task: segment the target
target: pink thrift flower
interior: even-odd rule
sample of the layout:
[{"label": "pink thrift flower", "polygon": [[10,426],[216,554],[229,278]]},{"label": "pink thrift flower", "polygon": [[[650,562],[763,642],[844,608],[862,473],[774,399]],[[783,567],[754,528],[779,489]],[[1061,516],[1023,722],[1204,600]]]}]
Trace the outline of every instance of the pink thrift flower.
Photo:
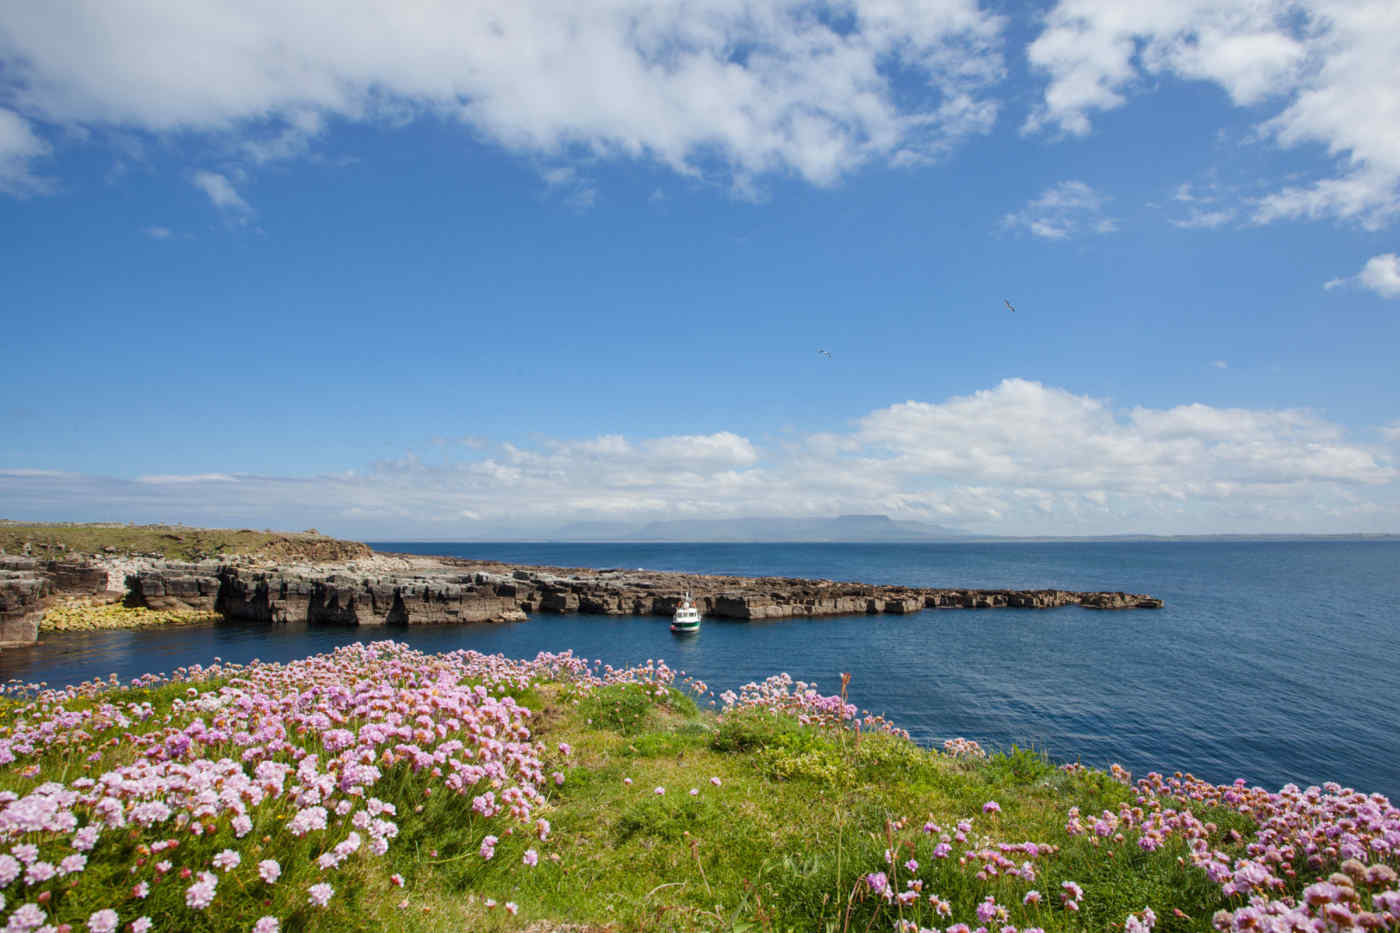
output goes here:
[{"label": "pink thrift flower", "polygon": [[393,886],[401,888],[404,886],[404,879],[402,875],[397,873],[395,873],[390,876],[390,881]]},{"label": "pink thrift flower", "polygon": [[654,790],[654,795],[660,796],[665,794],[665,788],[662,786],[657,786]]},{"label": "pink thrift flower", "polygon": [[507,902],[503,905],[506,911],[513,916],[518,913],[518,905],[513,902]]},{"label": "pink thrift flower", "polygon": [[142,899],[147,897],[149,893],[150,887],[148,882],[142,881],[133,887],[131,893],[133,898]]},{"label": "pink thrift flower", "polygon": [[625,786],[631,786],[633,782],[630,777],[624,777],[623,782]]},{"label": "pink thrift flower", "polygon": [[689,795],[693,797],[698,796],[699,792],[697,788],[691,788],[689,791]]},{"label": "pink thrift flower", "polygon": [[237,867],[241,862],[241,857],[236,851],[226,848],[214,856],[212,862],[215,867],[223,869],[226,873]]},{"label": "pink thrift flower", "polygon": [[532,867],[536,866],[538,861],[537,851],[532,848],[525,851],[522,860],[523,864]]},{"label": "pink thrift flower", "polygon": [[87,922],[87,928],[93,933],[113,933],[116,929],[118,922],[118,915],[115,910],[108,908],[92,913]]},{"label": "pink thrift flower", "polygon": [[309,887],[308,892],[308,902],[318,907],[325,907],[329,902],[334,893],[334,889],[330,884],[322,882]]},{"label": "pink thrift flower", "polygon": [[554,783],[558,786],[562,786],[565,781],[565,775],[561,772],[557,771],[552,774]]},{"label": "pink thrift flower", "polygon": [[984,814],[997,813],[1001,813],[1001,807],[996,801],[992,800],[983,804],[982,811]]},{"label": "pink thrift flower", "polygon": [[265,882],[269,884],[275,883],[279,878],[281,874],[281,868],[277,861],[270,859],[266,859],[259,862],[258,867],[258,873],[260,878]]},{"label": "pink thrift flower", "polygon": [[132,933],[147,933],[153,927],[153,921],[147,916],[143,916],[132,922],[131,927]]},{"label": "pink thrift flower", "polygon": [[711,784],[717,787],[722,785],[722,780],[717,776],[712,776],[709,780]]},{"label": "pink thrift flower", "polygon": [[257,921],[253,927],[253,933],[279,933],[280,927],[280,922],[276,917],[270,916],[263,916]]}]

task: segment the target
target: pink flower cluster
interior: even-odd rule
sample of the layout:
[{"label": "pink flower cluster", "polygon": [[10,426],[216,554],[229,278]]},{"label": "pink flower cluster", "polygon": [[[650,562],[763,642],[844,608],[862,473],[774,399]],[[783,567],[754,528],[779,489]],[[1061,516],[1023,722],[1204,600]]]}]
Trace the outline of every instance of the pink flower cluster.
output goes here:
[{"label": "pink flower cluster", "polygon": [[752,682],[742,685],[737,693],[731,690],[721,693],[721,715],[741,710],[761,710],[794,717],[800,724],[830,727],[854,726],[868,731],[883,732],[909,738],[908,732],[895,726],[883,717],[861,710],[838,695],[820,695],[814,683],[795,680],[786,672],[768,678],[760,684]]},{"label": "pink flower cluster", "polygon": [[[331,653],[285,664],[191,667],[166,678],[149,675],[132,682],[131,687],[188,686],[167,705],[114,699],[115,678],[52,691],[39,685],[10,685],[0,719],[0,764],[16,764],[21,787],[0,793],[0,905],[16,905],[4,923],[13,928],[150,926],[132,908],[165,885],[183,882],[180,903],[195,912],[225,911],[221,923],[247,924],[274,898],[285,911],[332,905],[332,878],[349,860],[382,857],[399,831],[400,811],[437,791],[469,797],[487,849],[492,825],[523,825],[543,842],[549,836],[549,821],[534,817],[548,787],[566,776],[546,769],[547,748],[530,740],[529,711],[501,692],[545,680],[563,681],[585,691],[610,683],[635,682],[666,692],[679,675],[661,662],[603,672],[566,652],[520,661],[466,651],[429,656],[395,642],[349,645]],[[92,917],[63,915],[68,891],[86,883],[88,862],[130,857],[127,886]],[[295,877],[315,882],[282,896],[284,865],[265,856],[267,848],[314,852]],[[46,780],[41,762],[56,754],[82,764],[76,780]],[[279,929],[277,916],[262,916],[259,929]],[[256,824],[274,835],[260,842],[250,836]],[[527,868],[538,863],[535,848],[520,859]]]}]

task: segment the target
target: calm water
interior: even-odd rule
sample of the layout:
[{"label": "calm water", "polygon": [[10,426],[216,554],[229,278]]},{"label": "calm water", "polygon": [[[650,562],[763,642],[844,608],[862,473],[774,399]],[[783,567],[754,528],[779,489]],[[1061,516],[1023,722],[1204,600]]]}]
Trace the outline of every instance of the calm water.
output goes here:
[{"label": "calm water", "polygon": [[709,620],[698,637],[672,637],[665,619],[538,615],[522,625],[429,627],[363,633],[348,629],[226,624],[164,631],[50,634],[41,646],[0,654],[0,677],[68,684],[115,671],[123,678],[208,661],[287,660],[361,638],[394,637],[431,652],[465,647],[519,657],[566,649],[617,665],[659,657],[722,690],[784,670],[836,693],[842,670],[853,673],[852,698],[861,706],[889,716],[925,743],[962,735],[994,747],[1035,746],[1055,758],[1100,766],[1117,761],[1135,772],[1185,770],[1222,783],[1239,777],[1268,787],[1329,781],[1400,797],[1400,598],[1400,542],[1164,542],[1160,543],[830,544],[375,544],[379,550],[442,554],[557,566],[646,568],[715,573],[798,576],[937,586],[1106,589],[1151,593],[1167,601],[1163,611],[1097,612],[1086,610],[942,610],[911,615],[752,623]]}]

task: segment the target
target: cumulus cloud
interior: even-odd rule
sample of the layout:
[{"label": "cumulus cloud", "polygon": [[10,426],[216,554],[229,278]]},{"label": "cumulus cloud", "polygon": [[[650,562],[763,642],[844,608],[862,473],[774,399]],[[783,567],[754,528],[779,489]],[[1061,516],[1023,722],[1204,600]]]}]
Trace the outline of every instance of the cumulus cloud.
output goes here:
[{"label": "cumulus cloud", "polygon": [[1029,202],[1022,210],[1008,214],[1002,219],[1003,226],[1009,229],[1024,229],[1036,236],[1047,239],[1064,239],[1084,232],[1107,233],[1117,229],[1116,220],[1103,214],[1104,196],[1082,181],[1066,180],[1050,187],[1040,197]]},{"label": "cumulus cloud", "polygon": [[1335,278],[1325,283],[1324,289],[1330,291],[1346,285],[1354,285],[1366,288],[1385,298],[1393,298],[1400,297],[1400,256],[1394,253],[1388,253],[1375,256],[1368,260],[1359,273],[1353,276]]},{"label": "cumulus cloud", "polygon": [[[427,463],[412,455],[361,470],[320,477],[225,475],[147,477],[131,480],[41,472],[0,471],[0,513],[18,517],[178,520],[203,524],[331,528],[361,537],[546,534],[571,520],[642,521],[681,517],[828,516],[844,513],[881,513],[995,534],[1062,534],[1400,530],[1400,486],[1391,453],[1349,440],[1341,427],[1310,411],[1222,408],[1193,403],[1162,409],[1114,407],[1107,401],[1026,380],[1010,379],[983,391],[934,402],[908,401],[871,412],[845,428],[797,438],[767,449],[734,432],[648,438],[607,435],[524,445],[498,442],[454,462]],[[1393,441],[1396,424],[1378,428]]]},{"label": "cumulus cloud", "polygon": [[1400,208],[1400,84],[1400,5],[1350,0],[1170,0],[1128,5],[1114,0],[1060,0],[1047,16],[1045,28],[1027,49],[1032,66],[1049,79],[1041,102],[1025,123],[1027,133],[1049,128],[1076,135],[1089,133],[1093,114],[1122,106],[1154,78],[1166,75],[1218,85],[1237,106],[1271,106],[1279,108],[1258,127],[1262,134],[1285,147],[1317,143],[1336,159],[1335,174],[1284,188],[1259,200],[1253,218],[1262,224],[1284,218],[1339,217],[1374,228],[1392,220]]},{"label": "cumulus cloud", "polygon": [[[595,154],[653,160],[688,175],[708,174],[717,165],[740,185],[769,172],[790,173],[821,186],[872,160],[906,161],[932,157],[968,134],[988,131],[997,109],[984,90],[1002,76],[1002,18],[980,10],[976,0],[851,0],[835,6],[804,0],[754,4],[709,0],[678,4],[612,0],[582,4],[548,0],[423,4],[376,0],[351,5],[315,0],[230,6],[222,0],[77,0],[66,4],[0,4],[0,89],[21,111],[57,124],[226,135],[254,162],[293,157],[306,151],[330,120],[393,124],[425,115],[460,121],[503,147],[548,157],[578,148]],[[914,94],[903,83],[912,78],[920,85]]]},{"label": "cumulus cloud", "polygon": [[1386,298],[1400,297],[1400,258],[1394,252],[1373,257],[1365,264],[1359,276],[1359,281],[1365,287]]}]

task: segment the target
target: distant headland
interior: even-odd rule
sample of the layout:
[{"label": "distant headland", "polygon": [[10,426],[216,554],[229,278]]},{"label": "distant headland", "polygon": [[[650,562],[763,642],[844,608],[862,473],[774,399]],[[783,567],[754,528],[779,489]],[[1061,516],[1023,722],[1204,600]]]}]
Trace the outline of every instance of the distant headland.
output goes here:
[{"label": "distant headland", "polygon": [[368,626],[522,621],[537,612],[613,615],[671,615],[684,593],[690,592],[705,616],[737,620],[759,620],[965,608],[1052,608],[1073,605],[1099,609],[1160,608],[1163,601],[1149,595],[1115,592],[907,587],[821,579],[700,575],[665,571],[540,567],[446,557],[378,553],[362,543],[342,541],[311,531],[290,533],[197,529],[180,526],[83,525],[29,525],[2,523],[0,533],[0,644],[33,644],[50,608],[122,604],[128,608],[244,620]]}]

